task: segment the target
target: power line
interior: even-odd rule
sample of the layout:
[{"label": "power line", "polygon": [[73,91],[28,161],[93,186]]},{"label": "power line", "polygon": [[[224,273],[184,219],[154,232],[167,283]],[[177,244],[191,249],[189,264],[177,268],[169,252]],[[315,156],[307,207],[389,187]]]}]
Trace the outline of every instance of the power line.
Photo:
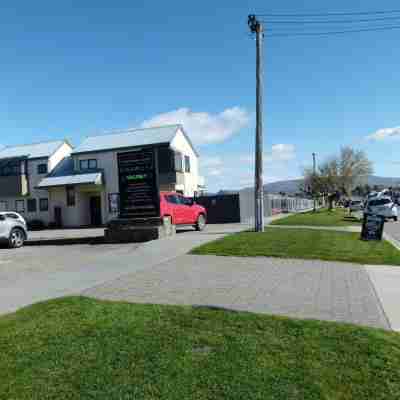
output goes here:
[{"label": "power line", "polygon": [[391,14],[400,13],[400,9],[398,10],[384,10],[365,12],[331,12],[325,13],[303,14],[276,14],[272,13],[260,14],[254,14],[258,17],[314,17],[337,16],[349,16],[374,15]]},{"label": "power line", "polygon": [[349,30],[378,29],[376,28],[390,28],[400,26],[397,22],[396,24],[390,23],[382,23],[380,24],[373,24],[366,26],[355,27],[343,26],[331,27],[324,29],[324,27],[314,25],[305,27],[293,26],[276,26],[264,28],[264,32],[275,33],[283,33],[287,34],[294,33],[306,32],[313,33],[320,33],[329,32],[334,29],[336,31],[341,31],[342,29],[346,31]]},{"label": "power line", "polygon": [[283,33],[273,33],[265,35],[267,37],[284,37],[307,36],[330,36],[347,34],[352,33],[372,32],[381,31],[386,31],[400,29],[400,24],[395,26],[391,26],[378,28],[371,28],[348,30],[339,31],[317,32],[307,32]]},{"label": "power line", "polygon": [[301,24],[345,24],[349,23],[353,24],[358,23],[363,23],[376,22],[383,21],[398,20],[400,19],[400,14],[399,16],[391,17],[374,18],[353,20],[328,20],[316,21],[318,20],[310,21],[288,21],[260,20],[260,22],[262,22],[270,24]]}]

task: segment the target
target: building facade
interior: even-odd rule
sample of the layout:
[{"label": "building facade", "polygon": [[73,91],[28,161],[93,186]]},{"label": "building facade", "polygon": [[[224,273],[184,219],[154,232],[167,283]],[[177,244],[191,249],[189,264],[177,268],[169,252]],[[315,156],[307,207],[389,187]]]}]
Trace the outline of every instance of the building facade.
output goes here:
[{"label": "building facade", "polygon": [[138,153],[146,151],[154,155],[154,161],[157,171],[157,183],[160,191],[175,191],[180,192],[186,196],[192,197],[205,190],[204,181],[199,175],[199,157],[190,140],[180,125],[152,128],[120,131],[105,135],[89,137],[67,157],[60,161],[54,169],[38,183],[38,190],[47,192],[50,206],[49,217],[56,225],[67,227],[88,226],[97,226],[106,224],[110,220],[119,216],[120,194],[121,184],[120,161],[125,154]]},{"label": "building facade", "polygon": [[69,156],[72,150],[72,146],[66,141],[51,141],[53,142],[40,143],[28,145],[4,147],[0,148],[0,211],[15,211],[24,216],[27,221],[40,220],[46,225],[51,223],[49,191],[37,188],[42,179],[54,170],[61,160]]}]

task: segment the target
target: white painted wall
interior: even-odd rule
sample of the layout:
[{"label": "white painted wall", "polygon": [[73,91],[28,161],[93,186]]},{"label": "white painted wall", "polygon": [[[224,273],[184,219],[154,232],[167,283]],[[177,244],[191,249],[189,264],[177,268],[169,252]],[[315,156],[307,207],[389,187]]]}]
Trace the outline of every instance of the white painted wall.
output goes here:
[{"label": "white painted wall", "polygon": [[49,189],[50,203],[51,204],[50,211],[50,215],[51,221],[55,221],[55,214],[54,210],[56,206],[61,208],[61,210],[63,227],[76,227],[90,225],[90,196],[102,196],[102,192],[97,192],[93,191],[93,187],[90,185],[75,186],[75,206],[67,206],[67,196],[65,187],[57,187]]},{"label": "white painted wall", "polygon": [[183,156],[189,156],[190,160],[191,172],[189,173],[184,172],[184,195],[192,197],[195,194],[193,193],[198,191],[199,179],[199,161],[198,157],[193,150],[182,131],[179,129],[175,137],[171,143],[170,147],[176,151],[180,152]]}]

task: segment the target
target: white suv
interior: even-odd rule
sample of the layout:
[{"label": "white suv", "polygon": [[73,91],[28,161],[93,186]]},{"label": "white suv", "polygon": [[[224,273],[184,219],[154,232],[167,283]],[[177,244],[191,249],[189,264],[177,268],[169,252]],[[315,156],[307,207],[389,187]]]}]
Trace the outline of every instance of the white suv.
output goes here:
[{"label": "white suv", "polygon": [[364,212],[369,213],[380,216],[382,216],[387,219],[392,219],[397,222],[398,218],[398,211],[397,207],[390,197],[386,197],[373,198],[367,201]]},{"label": "white suv", "polygon": [[0,241],[6,242],[10,248],[17,248],[22,247],[24,243],[28,236],[27,230],[27,226],[26,222],[22,216],[15,212],[0,212]]}]

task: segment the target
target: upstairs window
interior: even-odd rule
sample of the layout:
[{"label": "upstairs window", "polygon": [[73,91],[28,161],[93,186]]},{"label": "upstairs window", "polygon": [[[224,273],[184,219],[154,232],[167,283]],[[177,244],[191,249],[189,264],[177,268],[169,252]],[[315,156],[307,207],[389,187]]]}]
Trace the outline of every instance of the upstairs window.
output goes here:
[{"label": "upstairs window", "polygon": [[97,169],[97,159],[87,159],[83,160],[80,160],[80,170],[84,171],[87,170],[93,170]]},{"label": "upstairs window", "polygon": [[185,171],[186,173],[190,173],[191,172],[190,163],[190,158],[189,156],[185,156]]},{"label": "upstairs window", "polygon": [[37,173],[40,175],[49,173],[48,172],[48,168],[47,164],[43,163],[44,164],[39,164],[37,167]]},{"label": "upstairs window", "polygon": [[183,158],[181,153],[175,153],[175,171],[178,172],[183,172]]}]

